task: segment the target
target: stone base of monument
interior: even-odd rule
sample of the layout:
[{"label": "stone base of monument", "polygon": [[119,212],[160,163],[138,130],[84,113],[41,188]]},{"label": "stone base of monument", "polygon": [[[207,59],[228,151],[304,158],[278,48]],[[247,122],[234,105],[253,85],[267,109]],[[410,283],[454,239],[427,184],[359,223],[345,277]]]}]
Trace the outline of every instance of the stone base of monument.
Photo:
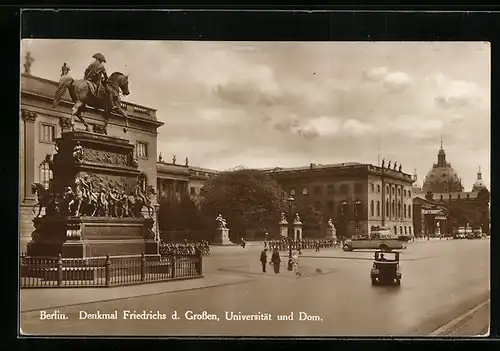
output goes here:
[{"label": "stone base of monument", "polygon": [[216,231],[215,237],[213,243],[214,245],[225,246],[231,246],[238,245],[229,240],[229,229],[225,228],[217,228]]},{"label": "stone base of monument", "polygon": [[159,244],[154,240],[153,225],[153,219],[147,218],[111,218],[89,217],[74,217],[44,218],[34,218],[35,231],[32,235],[33,239],[27,245],[27,256],[34,257],[58,257],[59,253],[64,258],[81,258],[111,256],[132,256],[144,254],[159,256]]}]

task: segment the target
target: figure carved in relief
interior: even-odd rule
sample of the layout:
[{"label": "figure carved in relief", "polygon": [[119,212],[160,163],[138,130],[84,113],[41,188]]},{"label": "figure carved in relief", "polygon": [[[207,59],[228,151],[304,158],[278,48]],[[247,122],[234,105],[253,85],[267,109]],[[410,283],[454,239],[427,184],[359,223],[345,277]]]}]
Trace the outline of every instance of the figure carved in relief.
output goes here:
[{"label": "figure carved in relief", "polygon": [[[76,204],[75,216],[86,215],[94,216],[97,208],[97,195],[92,192],[92,187],[87,175],[83,179],[79,177],[76,178],[74,183],[75,187],[74,192],[75,192]],[[83,213],[81,210],[83,205],[84,207]]]},{"label": "figure carved in relief", "polygon": [[74,192],[72,188],[68,186],[66,189],[65,193],[63,195],[63,202],[65,205],[64,212],[65,210],[68,215],[73,215],[74,212],[72,208],[74,205],[76,201],[76,197]]},{"label": "figure carved in relief", "polygon": [[77,162],[82,162],[83,160],[83,148],[78,140],[73,150],[73,159]]},{"label": "figure carved in relief", "polygon": [[101,217],[107,217],[109,213],[108,212],[108,204],[109,206],[107,199],[108,195],[105,187],[101,185],[101,187],[98,194],[97,195],[97,203],[96,210],[94,215]]},{"label": "figure carved in relief", "polygon": [[107,201],[108,203],[108,212],[111,217],[118,217],[118,205],[120,201],[120,195],[117,189],[113,188],[114,189],[111,189],[108,195]]}]

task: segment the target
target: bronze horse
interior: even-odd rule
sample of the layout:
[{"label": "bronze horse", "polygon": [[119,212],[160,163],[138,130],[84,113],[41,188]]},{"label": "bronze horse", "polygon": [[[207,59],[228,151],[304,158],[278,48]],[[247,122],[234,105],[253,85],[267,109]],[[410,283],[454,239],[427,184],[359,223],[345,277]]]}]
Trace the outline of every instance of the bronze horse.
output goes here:
[{"label": "bronze horse", "polygon": [[[72,130],[74,130],[74,116],[78,117],[81,122],[85,125],[86,131],[90,131],[90,127],[81,115],[87,105],[91,106],[97,109],[100,108],[104,110],[105,124],[105,130],[106,130],[111,112],[113,112],[113,107],[109,105],[108,100],[98,92],[96,97],[92,92],[89,85],[91,83],[83,79],[77,80],[67,75],[63,75],[60,79],[58,87],[56,91],[52,107],[56,107],[64,93],[68,89],[72,100],[74,104],[71,115],[71,120]],[[126,132],[129,126],[127,113],[121,109],[120,89],[123,95],[129,95],[128,80],[128,76],[118,72],[113,72],[104,84],[108,87],[104,87],[104,94],[112,94],[112,98],[115,102],[116,110],[125,120],[124,132]],[[99,86],[96,90],[100,91]]]},{"label": "bronze horse", "polygon": [[146,187],[144,194],[139,190],[139,186],[136,187],[137,193],[128,196],[128,202],[129,210],[133,215],[133,217],[141,217],[142,215],[141,210],[145,207],[147,208],[150,219],[155,210],[151,204],[151,199],[152,195],[156,195],[156,189],[151,185]]}]

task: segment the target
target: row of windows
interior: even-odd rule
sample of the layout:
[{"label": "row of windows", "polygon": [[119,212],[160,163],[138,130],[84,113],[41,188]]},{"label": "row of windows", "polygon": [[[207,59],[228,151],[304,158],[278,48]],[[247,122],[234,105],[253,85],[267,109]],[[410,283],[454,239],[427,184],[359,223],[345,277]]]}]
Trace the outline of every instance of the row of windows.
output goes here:
[{"label": "row of windows", "polygon": [[[350,184],[341,184],[339,187],[339,194],[345,194],[349,193],[350,189]],[[313,195],[320,195],[323,193],[324,187],[322,186],[313,186]],[[375,192],[380,193],[381,187],[378,183],[375,188],[375,184],[371,183],[370,186],[371,193]],[[363,190],[363,184],[354,184],[354,193],[361,193]],[[335,193],[335,186],[331,184],[326,186],[326,193],[331,194]],[[403,197],[411,197],[411,190],[403,189]],[[301,195],[308,195],[309,191],[307,187],[303,187],[301,191]],[[289,192],[291,196],[296,196],[297,192],[295,188],[290,188]],[[396,195],[396,189],[393,185],[392,189],[392,195]],[[401,196],[401,188],[397,188],[397,196]],[[389,186],[387,184],[386,189],[386,193],[389,194],[390,192]]]},{"label": "row of windows", "polygon": [[[403,215],[403,218],[411,218],[411,205],[403,204],[403,213],[401,213],[401,203],[396,204],[393,199],[391,206],[389,204],[389,200],[386,200],[386,216],[391,217],[395,216],[398,217],[402,217],[401,214]],[[375,202],[372,200],[370,203],[370,214],[372,217],[375,216]],[[380,210],[380,201],[376,201],[376,216],[381,217]]]},{"label": "row of windows", "polygon": [[[40,142],[45,143],[54,143],[56,136],[56,126],[51,124],[41,123],[39,128],[40,132],[39,138]],[[148,143],[138,141],[136,147],[137,157],[142,158],[148,158]]]}]

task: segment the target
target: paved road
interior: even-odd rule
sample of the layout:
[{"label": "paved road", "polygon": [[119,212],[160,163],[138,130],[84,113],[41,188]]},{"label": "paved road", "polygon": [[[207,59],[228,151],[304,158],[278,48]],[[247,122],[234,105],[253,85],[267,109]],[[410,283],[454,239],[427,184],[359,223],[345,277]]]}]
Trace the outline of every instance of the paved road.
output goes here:
[{"label": "paved road", "polygon": [[[281,274],[275,275],[270,268],[266,274],[260,272],[259,247],[246,247],[216,248],[204,262],[205,280],[212,275],[224,275],[241,278],[225,285],[186,291],[172,291],[159,294],[57,308],[68,320],[40,320],[40,310],[21,313],[21,326],[24,333],[58,335],[178,335],[207,336],[211,335],[242,336],[417,336],[427,335],[488,299],[490,273],[489,239],[477,240],[449,240],[411,243],[401,256],[403,279],[400,287],[372,287],[369,277],[373,252],[343,252],[339,249],[325,249],[318,253],[308,249],[301,258],[302,276],[298,277],[284,269],[285,257]],[[483,308],[453,331],[447,331],[447,335],[471,335],[483,332],[488,328],[488,310]],[[165,314],[166,320],[121,319],[125,310]],[[225,320],[226,312],[237,314],[270,314],[273,320]],[[117,313],[119,320],[97,320],[79,319],[81,313]],[[216,315],[219,320],[185,320],[186,311]],[[316,320],[299,321],[300,312],[313,316],[318,316]],[[277,320],[278,315],[289,315],[293,312],[294,320]],[[172,320],[174,310],[180,319]]]}]

